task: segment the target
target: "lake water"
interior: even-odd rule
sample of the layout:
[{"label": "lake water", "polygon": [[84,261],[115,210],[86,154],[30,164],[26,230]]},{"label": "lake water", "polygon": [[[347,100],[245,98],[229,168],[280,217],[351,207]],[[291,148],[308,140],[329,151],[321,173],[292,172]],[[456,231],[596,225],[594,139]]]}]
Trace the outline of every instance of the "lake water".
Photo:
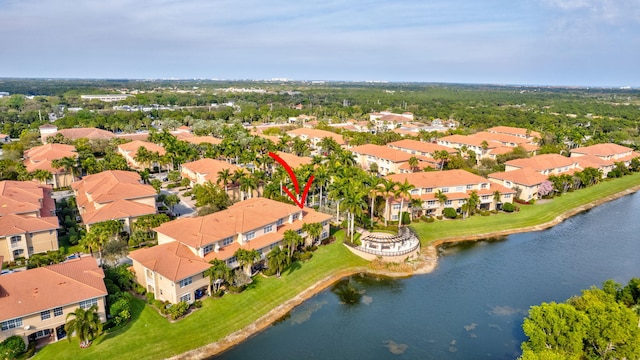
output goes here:
[{"label": "lake water", "polygon": [[597,207],[544,231],[512,235],[501,239],[456,245],[442,248],[438,267],[433,273],[404,279],[389,279],[364,276],[355,276],[345,279],[296,308],[283,320],[216,358],[224,359],[513,359],[520,355],[520,344],[525,338],[520,326],[530,306],[552,301],[561,302],[587,288],[609,279],[625,284],[631,277],[640,277],[640,192]]}]

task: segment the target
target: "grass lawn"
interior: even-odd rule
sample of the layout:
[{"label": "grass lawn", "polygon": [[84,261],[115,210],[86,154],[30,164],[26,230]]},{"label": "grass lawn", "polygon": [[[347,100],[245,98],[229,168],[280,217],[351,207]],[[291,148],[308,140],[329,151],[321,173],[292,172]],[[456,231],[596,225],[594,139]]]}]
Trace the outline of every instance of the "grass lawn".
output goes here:
[{"label": "grass lawn", "polygon": [[245,327],[277,306],[292,298],[313,284],[333,273],[350,268],[365,266],[367,262],[353,254],[341,244],[344,232],[340,231],[335,234],[338,240],[331,244],[319,247],[312,259],[304,263],[295,263],[283,273],[281,279],[256,276],[250,287],[242,293],[233,295],[229,294],[217,299],[206,298],[203,302],[203,307],[178,322],[170,323],[155,310],[145,305],[143,301],[137,299],[132,310],[132,319],[128,325],[111,333],[101,336],[87,349],[80,349],[76,337],[70,342],[65,340],[44,347],[35,357],[43,359],[157,359],[172,356],[216,341],[235,331]]},{"label": "grass lawn", "polygon": [[412,224],[411,228],[415,229],[421,240],[423,246],[435,240],[454,237],[467,236],[539,225],[550,221],[562,214],[573,209],[625,190],[634,186],[640,185],[640,173],[636,173],[621,178],[603,182],[594,186],[569,193],[563,195],[543,204],[529,205],[516,204],[522,209],[517,213],[500,213],[496,215],[485,216],[475,215],[466,219],[436,221],[432,223],[421,222]]}]

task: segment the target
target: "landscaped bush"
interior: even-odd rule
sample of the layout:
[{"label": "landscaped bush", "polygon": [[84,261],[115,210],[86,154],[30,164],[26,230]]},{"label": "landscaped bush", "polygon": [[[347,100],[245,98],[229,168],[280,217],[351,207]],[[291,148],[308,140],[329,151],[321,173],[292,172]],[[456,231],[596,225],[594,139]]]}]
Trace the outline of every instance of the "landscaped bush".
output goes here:
[{"label": "landscaped bush", "polygon": [[147,303],[152,304],[155,299],[154,293],[150,292],[147,292],[145,295],[147,302]]},{"label": "landscaped bush", "polygon": [[195,300],[193,304],[191,305],[195,308],[201,308],[203,304],[201,300]]},{"label": "landscaped bush", "polygon": [[115,326],[117,326],[127,322],[131,317],[130,294],[128,293],[123,293],[129,295],[129,298],[123,296],[110,306],[109,310],[109,314],[112,316],[112,320]]},{"label": "landscaped bush", "polygon": [[481,211],[480,214],[482,216],[488,216],[491,214],[487,211]]},{"label": "landscaped bush", "polygon": [[139,295],[144,295],[146,293],[146,289],[142,286],[140,284],[136,284],[134,291]]},{"label": "landscaped bush", "polygon": [[187,302],[182,301],[177,304],[171,306],[168,310],[168,312],[172,319],[175,320],[184,315],[185,315],[188,310],[190,306]]},{"label": "landscaped bush", "polygon": [[241,293],[246,287],[246,285],[241,285],[243,286],[229,286],[228,291],[229,293],[236,294]]},{"label": "landscaped bush", "polygon": [[26,345],[24,341],[19,335],[14,335],[9,337],[0,343],[0,359],[14,359],[24,353],[26,349]]},{"label": "landscaped bush", "polygon": [[157,308],[158,310],[162,311],[162,309],[164,306],[163,302],[157,299],[154,299],[152,302],[153,306]]},{"label": "landscaped bush", "polygon": [[442,215],[438,215],[436,218],[439,220],[442,220],[443,218],[443,216]]},{"label": "landscaped bush", "polygon": [[262,273],[266,276],[271,276],[276,275],[277,271],[275,268],[269,268],[262,270]]},{"label": "landscaped bush", "polygon": [[[313,253],[311,252],[304,252],[300,253],[295,253],[294,256],[294,260],[298,260],[303,261],[310,260],[313,255]],[[355,238],[354,242],[359,242],[359,240]]]},{"label": "landscaped bush", "polygon": [[405,225],[410,224],[411,222],[410,216],[408,212],[403,212],[402,215],[402,224]]},{"label": "landscaped bush", "polygon": [[515,209],[514,205],[511,203],[504,203],[502,209],[506,212],[513,212]]},{"label": "landscaped bush", "polygon": [[455,209],[453,208],[448,207],[443,209],[443,215],[447,218],[451,219],[455,219],[457,216],[458,215]]}]

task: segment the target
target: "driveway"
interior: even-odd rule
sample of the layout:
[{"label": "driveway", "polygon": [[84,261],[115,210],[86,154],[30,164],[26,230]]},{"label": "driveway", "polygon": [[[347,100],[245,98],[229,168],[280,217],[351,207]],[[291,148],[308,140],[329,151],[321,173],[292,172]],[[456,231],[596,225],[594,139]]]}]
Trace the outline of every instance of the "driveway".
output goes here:
[{"label": "driveway", "polygon": [[177,190],[182,188],[181,186],[180,188],[166,189],[161,189],[161,193],[166,195],[173,194],[177,195],[180,199],[180,203],[174,206],[174,212],[176,216],[181,217],[193,217],[197,215],[197,212],[195,204],[195,200],[192,200],[190,196],[183,196],[184,190]]}]

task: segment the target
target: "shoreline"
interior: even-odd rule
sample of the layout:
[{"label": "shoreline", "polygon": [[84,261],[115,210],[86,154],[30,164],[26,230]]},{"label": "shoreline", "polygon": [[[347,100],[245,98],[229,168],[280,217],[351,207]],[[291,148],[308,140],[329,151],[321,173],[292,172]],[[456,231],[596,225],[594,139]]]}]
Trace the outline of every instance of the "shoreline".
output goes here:
[{"label": "shoreline", "polygon": [[363,273],[367,274],[399,278],[431,273],[437,266],[437,247],[443,244],[467,241],[476,241],[492,237],[543,230],[554,226],[571,217],[600,205],[634,193],[640,191],[640,184],[633,187],[570,210],[543,224],[521,228],[505,230],[479,234],[438,239],[428,244],[421,249],[419,260],[414,265],[413,272],[397,272],[373,270],[367,267],[360,267],[342,271],[330,275],[320,280],[292,298],[279,305],[249,325],[228,335],[221,339],[209,344],[169,358],[173,360],[192,359],[200,359],[217,355],[237,345],[270,326],[276,321],[299,305],[335,283],[345,277]]}]

